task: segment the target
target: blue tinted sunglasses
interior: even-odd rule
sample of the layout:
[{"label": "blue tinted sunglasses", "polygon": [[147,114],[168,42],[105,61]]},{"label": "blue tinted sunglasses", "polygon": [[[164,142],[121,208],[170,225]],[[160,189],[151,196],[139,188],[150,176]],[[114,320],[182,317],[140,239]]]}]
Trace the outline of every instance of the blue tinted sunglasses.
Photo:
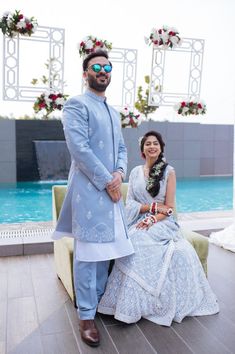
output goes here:
[{"label": "blue tinted sunglasses", "polygon": [[103,68],[106,73],[110,73],[112,70],[112,66],[109,64],[102,65],[98,64],[92,64],[94,65],[90,65],[88,68],[88,69],[91,68],[95,73],[99,73],[102,69]]}]

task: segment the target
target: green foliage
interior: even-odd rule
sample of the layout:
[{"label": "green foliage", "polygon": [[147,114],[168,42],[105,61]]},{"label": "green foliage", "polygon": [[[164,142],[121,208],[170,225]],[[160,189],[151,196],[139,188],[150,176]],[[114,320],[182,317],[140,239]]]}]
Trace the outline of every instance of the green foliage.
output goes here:
[{"label": "green foliage", "polygon": [[44,65],[46,68],[48,72],[48,76],[44,75],[42,75],[42,77],[38,79],[34,78],[32,79],[31,84],[36,85],[40,84],[40,80],[44,85],[48,85],[50,89],[53,89],[54,85],[54,82],[55,84],[57,80],[59,84],[59,75],[60,74],[56,73],[56,61],[53,57],[52,59],[49,59]]},{"label": "green foliage", "polygon": [[[149,89],[148,85],[144,92],[142,86],[139,86],[138,89],[137,93],[138,99],[135,103],[135,108],[147,118],[149,114],[155,112],[158,107],[156,106],[150,106],[148,105],[149,93]],[[146,84],[149,85],[150,81],[150,78],[147,74],[144,78]]]}]

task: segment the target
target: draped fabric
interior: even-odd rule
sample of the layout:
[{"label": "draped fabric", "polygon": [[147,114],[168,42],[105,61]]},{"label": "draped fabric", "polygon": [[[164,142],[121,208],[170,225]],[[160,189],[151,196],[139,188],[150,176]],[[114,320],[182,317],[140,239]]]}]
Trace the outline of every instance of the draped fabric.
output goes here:
[{"label": "draped fabric", "polygon": [[173,216],[168,217],[152,226],[147,230],[136,229],[136,224],[146,215],[140,214],[140,204],[149,204],[154,201],[164,202],[165,198],[168,174],[174,168],[167,166],[164,177],[160,183],[160,190],[157,197],[152,198],[146,190],[146,183],[142,166],[138,166],[131,172],[127,197],[126,209],[129,228],[129,235],[135,251],[133,255],[116,260],[114,267],[108,281],[105,293],[98,307],[99,312],[112,315],[117,319],[129,323],[137,322],[141,316],[161,325],[171,326],[172,321],[181,322],[185,316],[208,315],[217,313],[219,309],[216,298],[209,285],[200,262],[194,249],[188,241],[183,238],[180,229]]}]

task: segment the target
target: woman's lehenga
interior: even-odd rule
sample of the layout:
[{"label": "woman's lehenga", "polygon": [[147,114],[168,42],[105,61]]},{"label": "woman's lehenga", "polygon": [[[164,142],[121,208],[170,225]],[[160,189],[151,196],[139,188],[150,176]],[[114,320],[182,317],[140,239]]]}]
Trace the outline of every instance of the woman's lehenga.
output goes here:
[{"label": "woman's lehenga", "polygon": [[161,325],[170,326],[172,321],[181,322],[185,316],[198,316],[215,314],[220,310],[215,296],[210,287],[197,254],[189,242],[183,238],[180,229],[173,216],[168,217],[152,226],[147,230],[136,229],[136,225],[144,215],[139,213],[141,204],[149,204],[154,201],[164,203],[168,173],[173,168],[168,165],[163,179],[160,183],[160,191],[156,198],[152,198],[146,190],[146,184],[142,166],[137,166],[130,174],[126,211],[129,224],[129,235],[134,247],[135,254],[115,260],[115,264],[108,280],[107,287],[98,307],[98,312],[105,314],[112,315],[118,320],[128,323],[137,322],[142,317]]}]

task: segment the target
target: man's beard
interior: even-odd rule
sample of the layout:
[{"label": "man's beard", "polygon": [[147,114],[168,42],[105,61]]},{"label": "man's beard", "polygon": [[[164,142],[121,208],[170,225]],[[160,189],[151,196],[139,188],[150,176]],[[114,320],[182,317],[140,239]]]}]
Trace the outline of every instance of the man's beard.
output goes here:
[{"label": "man's beard", "polygon": [[96,75],[96,78],[89,74],[88,75],[88,81],[89,87],[99,92],[104,92],[109,84],[110,84],[111,78],[112,77],[107,78],[107,79],[106,83],[99,83],[97,82],[97,78],[102,77],[102,76],[106,78],[106,75],[101,73]]}]

